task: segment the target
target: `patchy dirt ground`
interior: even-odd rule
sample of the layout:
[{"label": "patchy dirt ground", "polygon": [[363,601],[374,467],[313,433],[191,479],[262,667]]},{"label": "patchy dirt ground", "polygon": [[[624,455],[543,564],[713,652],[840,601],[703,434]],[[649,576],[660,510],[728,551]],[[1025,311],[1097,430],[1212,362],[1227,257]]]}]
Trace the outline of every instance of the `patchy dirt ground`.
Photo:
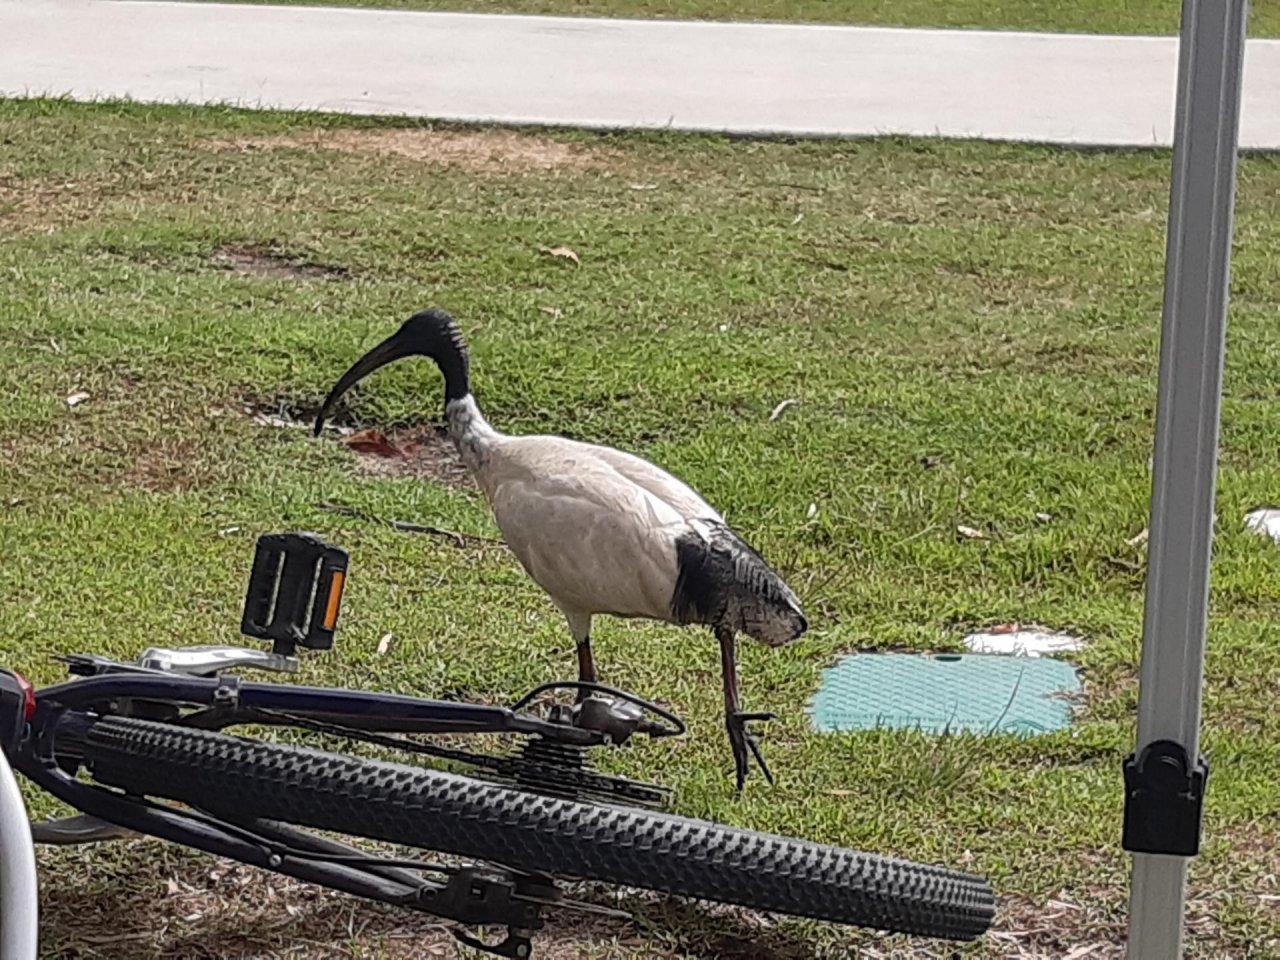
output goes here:
[{"label": "patchy dirt ground", "polygon": [[348,275],[349,271],[344,267],[313,262],[301,256],[295,255],[268,245],[256,244],[229,244],[217,247],[210,259],[215,265],[242,275],[270,279],[306,279],[340,277]]},{"label": "patchy dirt ground", "polygon": [[[479,960],[483,955],[458,944],[445,921],[356,899],[263,871],[167,846],[155,840],[134,840],[96,847],[55,849],[41,847],[42,871],[84,876],[84,884],[45,888],[41,905],[45,956],[81,960],[278,960],[289,958],[407,960],[414,958]],[[817,946],[796,930],[750,910],[660,897],[646,892],[590,885],[570,892],[570,896],[605,907],[632,912],[630,920],[561,910],[547,914],[547,926],[535,936],[535,956],[540,960],[797,960],[856,957],[865,960],[955,960],[971,955],[1022,960],[1113,960],[1124,956],[1125,925],[1123,905],[1107,897],[1092,902],[1066,893],[1043,904],[1018,897],[1002,899],[997,924],[976,954],[946,944],[888,936],[861,940],[857,947]],[[1218,905],[1195,893],[1189,900],[1188,941],[1200,945],[1195,955],[1247,960],[1272,956],[1265,944],[1250,954],[1213,953]],[[500,931],[484,931],[486,940],[500,940]]]},{"label": "patchy dirt ground", "polygon": [[[40,851],[62,870],[74,868],[88,879],[83,885],[45,889],[41,905],[46,957],[127,960],[274,960],[286,958],[478,959],[483,955],[458,944],[448,925],[434,918],[363,901],[249,867],[188,853],[148,839],[102,847]],[[535,956],[540,960],[668,960],[678,957],[736,960],[800,960],[813,955],[804,944],[771,935],[771,921],[747,910],[667,900],[639,891],[619,895],[603,888],[574,891],[574,895],[610,908],[636,910],[632,920],[562,910],[547,914],[548,925],[535,937]],[[123,891],[113,876],[128,873],[134,881]],[[501,939],[501,931],[483,931],[486,941]]]},{"label": "patchy dirt ground", "polygon": [[207,145],[223,150],[245,151],[291,149],[316,149],[393,157],[480,174],[504,174],[586,169],[603,165],[609,158],[605,151],[523,133],[502,130],[472,131],[412,129],[331,130],[315,131],[301,134],[207,141]]},{"label": "patchy dirt ground", "polygon": [[445,429],[427,424],[386,433],[373,429],[362,430],[344,438],[344,443],[357,454],[357,464],[362,471],[383,476],[410,476],[455,487],[472,485],[472,481]]},{"label": "patchy dirt ground", "polygon": [[171,437],[158,437],[152,445],[139,446],[132,450],[132,462],[126,469],[120,481],[121,486],[130,489],[139,489],[151,492],[171,493],[189,490],[200,476],[200,453],[198,445],[193,439],[182,435]]},{"label": "patchy dirt ground", "polygon": [[[375,427],[355,429],[340,407],[328,418],[327,426],[337,430],[339,442],[355,454],[355,465],[360,471],[379,476],[406,476],[454,487],[474,486],[474,482],[442,425],[426,423],[385,431]],[[244,404],[243,410],[260,426],[273,429],[311,430],[318,410],[275,400]]]}]

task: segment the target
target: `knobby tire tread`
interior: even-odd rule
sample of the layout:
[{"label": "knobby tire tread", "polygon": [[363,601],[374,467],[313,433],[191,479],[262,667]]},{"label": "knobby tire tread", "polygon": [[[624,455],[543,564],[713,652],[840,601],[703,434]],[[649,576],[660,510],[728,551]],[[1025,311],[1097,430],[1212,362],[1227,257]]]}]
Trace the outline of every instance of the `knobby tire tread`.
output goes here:
[{"label": "knobby tire tread", "polygon": [[95,781],[136,794],[184,802],[235,822],[263,818],[573,878],[595,880],[768,911],[912,934],[969,940],[985,932],[992,920],[996,901],[986,881],[966,873],[651,811],[555,798],[431,769],[364,759],[129,718],[105,718],[94,725],[88,735],[84,757]]}]

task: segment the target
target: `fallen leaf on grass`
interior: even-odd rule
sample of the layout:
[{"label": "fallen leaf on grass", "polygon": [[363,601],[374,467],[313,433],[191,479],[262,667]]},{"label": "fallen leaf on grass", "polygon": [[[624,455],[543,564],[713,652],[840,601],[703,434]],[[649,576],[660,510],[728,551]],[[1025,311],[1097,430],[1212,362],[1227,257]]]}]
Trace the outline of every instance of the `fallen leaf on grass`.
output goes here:
[{"label": "fallen leaf on grass", "polygon": [[1016,623],[1002,623],[989,628],[988,633],[995,634],[1005,634],[1017,632],[1020,626]]},{"label": "fallen leaf on grass", "polygon": [[771,422],[777,420],[782,413],[790,406],[799,402],[797,398],[789,398],[782,401],[775,406],[767,419]]},{"label": "fallen leaf on grass", "polygon": [[961,536],[970,539],[988,539],[988,535],[982,531],[970,526],[962,525],[957,525],[956,530]]},{"label": "fallen leaf on grass", "polygon": [[539,310],[557,319],[561,318],[563,314],[559,308],[546,306],[541,306]]},{"label": "fallen leaf on grass", "polygon": [[1149,534],[1149,529],[1144,528],[1140,533],[1126,540],[1127,544],[1132,547],[1138,547],[1148,542]]},{"label": "fallen leaf on grass", "polygon": [[377,645],[376,652],[379,656],[384,655],[388,652],[393,636],[393,632],[387,632],[382,636]]},{"label": "fallen leaf on grass", "polygon": [[580,267],[581,263],[579,256],[573,249],[563,246],[549,248],[540,248],[540,251],[551,256],[570,260]]},{"label": "fallen leaf on grass", "polygon": [[381,431],[374,428],[369,428],[357,432],[345,438],[343,442],[355,451],[388,458],[403,457],[403,451],[391,442]]},{"label": "fallen leaf on grass", "polygon": [[69,408],[73,408],[90,399],[91,395],[87,392],[83,391],[79,391],[68,395],[65,399],[65,403]]}]

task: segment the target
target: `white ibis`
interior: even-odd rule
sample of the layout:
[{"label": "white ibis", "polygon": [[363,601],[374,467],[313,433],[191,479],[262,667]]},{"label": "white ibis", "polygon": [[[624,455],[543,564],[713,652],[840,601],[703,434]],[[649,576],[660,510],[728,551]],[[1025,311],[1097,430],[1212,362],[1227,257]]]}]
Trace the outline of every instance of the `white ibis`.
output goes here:
[{"label": "white ibis", "polygon": [[339,379],[325,399],[315,423],[316,436],[337,399],[373,371],[400,358],[417,355],[433,359],[444,377],[445,414],[450,438],[487,499],[507,544],[529,575],[563,612],[577,647],[580,681],[595,684],[597,676],[590,643],[593,616],[597,614],[710,626],[720,643],[727,728],[741,791],[748,772],[748,747],[771,784],[774,779],[746,723],[775,718],[772,713],[745,713],[740,710],[735,652],[736,636],[740,632],[775,648],[789,643],[803,635],[808,626],[797,597],[778,574],[689,486],[643,458],[611,448],[554,436],[512,436],[496,431],[485,419],[470,390],[468,349],[454,318],[440,309],[427,309],[407,319],[399,330],[364,354]]}]

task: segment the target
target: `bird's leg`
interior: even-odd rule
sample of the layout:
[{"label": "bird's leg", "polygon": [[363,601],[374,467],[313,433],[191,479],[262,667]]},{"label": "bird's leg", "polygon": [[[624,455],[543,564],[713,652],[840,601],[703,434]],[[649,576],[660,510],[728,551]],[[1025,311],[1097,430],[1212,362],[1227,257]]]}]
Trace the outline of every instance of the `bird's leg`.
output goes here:
[{"label": "bird's leg", "polygon": [[577,644],[577,651],[579,667],[579,680],[583,682],[594,683],[598,682],[596,669],[590,644],[590,638],[587,637]]},{"label": "bird's leg", "polygon": [[726,726],[735,761],[737,788],[742,791],[749,768],[748,750],[753,755],[770,784],[774,784],[774,779],[755,738],[746,727],[747,722],[775,719],[775,715],[771,713],[742,713],[739,708],[738,678],[736,664],[736,639],[734,631],[726,628],[716,628],[716,634],[721,646]]},{"label": "bird's leg", "polygon": [[[590,642],[591,615],[566,615],[576,645],[579,669],[579,681],[586,683],[598,683],[598,677]],[[590,694],[585,689],[579,689],[575,701],[581,703]]]}]

